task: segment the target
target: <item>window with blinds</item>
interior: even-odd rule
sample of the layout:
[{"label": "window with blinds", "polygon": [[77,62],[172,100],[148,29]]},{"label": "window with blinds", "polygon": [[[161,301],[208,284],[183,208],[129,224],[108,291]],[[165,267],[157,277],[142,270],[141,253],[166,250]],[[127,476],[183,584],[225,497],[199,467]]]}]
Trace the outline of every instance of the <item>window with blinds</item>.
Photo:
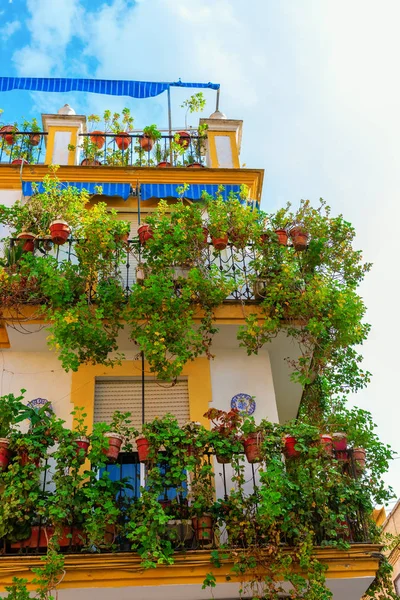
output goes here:
[{"label": "window with blinds", "polygon": [[[126,378],[98,377],[95,382],[94,422],[110,422],[115,410],[132,413],[132,423],[140,432],[142,421],[142,383],[140,378]],[[175,386],[170,387],[153,379],[146,378],[145,383],[144,408],[144,421],[151,421],[157,416],[161,417],[168,413],[174,414],[181,426],[189,420],[189,407],[188,384],[187,378],[179,380]]]}]

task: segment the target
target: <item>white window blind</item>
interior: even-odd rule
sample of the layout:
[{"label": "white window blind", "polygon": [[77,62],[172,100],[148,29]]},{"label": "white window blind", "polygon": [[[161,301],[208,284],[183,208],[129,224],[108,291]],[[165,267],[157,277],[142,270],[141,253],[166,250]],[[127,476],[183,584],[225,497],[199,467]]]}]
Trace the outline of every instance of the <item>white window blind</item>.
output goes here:
[{"label": "white window blind", "polygon": [[[140,378],[126,378],[98,377],[95,382],[94,422],[110,422],[114,411],[131,412],[131,422],[140,432],[142,421],[142,383]],[[152,421],[156,416],[162,417],[167,413],[173,414],[181,426],[189,420],[189,406],[188,383],[185,379],[179,380],[175,386],[170,387],[163,383],[159,383],[155,380],[146,378],[145,383],[145,421]]]}]

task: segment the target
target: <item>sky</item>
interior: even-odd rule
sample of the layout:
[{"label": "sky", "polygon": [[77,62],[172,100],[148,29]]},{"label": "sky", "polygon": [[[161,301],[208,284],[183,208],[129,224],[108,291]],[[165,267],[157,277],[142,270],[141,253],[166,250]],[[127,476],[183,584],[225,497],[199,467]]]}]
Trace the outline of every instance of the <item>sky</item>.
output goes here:
[{"label": "sky", "polygon": [[[400,292],[396,224],[400,222],[400,190],[399,148],[400,130],[399,37],[400,7],[398,0],[283,0],[107,0],[0,0],[0,55],[2,76],[88,77],[158,81],[213,81],[221,84],[220,108],[228,117],[244,120],[241,162],[248,167],[266,169],[262,205],[269,212],[289,201],[296,207],[302,197],[317,203],[322,196],[335,214],[342,213],[357,229],[356,245],[363,250],[363,259],[375,265],[360,289],[368,308],[367,321],[373,326],[368,340],[363,347],[364,367],[374,374],[369,388],[358,394],[352,401],[373,413],[380,437],[400,453],[399,429],[400,406],[398,389],[400,324],[395,312]],[[167,126],[166,95],[147,100],[120,99],[88,94],[31,94],[27,92],[7,92],[0,97],[0,107],[4,109],[3,121],[8,122],[54,112],[67,101],[80,115],[130,107],[138,128],[150,123]],[[184,112],[180,105],[187,94],[172,90],[174,125],[184,125]],[[387,479],[400,497],[400,460],[394,460]],[[215,92],[207,91],[207,114],[214,111]]]}]

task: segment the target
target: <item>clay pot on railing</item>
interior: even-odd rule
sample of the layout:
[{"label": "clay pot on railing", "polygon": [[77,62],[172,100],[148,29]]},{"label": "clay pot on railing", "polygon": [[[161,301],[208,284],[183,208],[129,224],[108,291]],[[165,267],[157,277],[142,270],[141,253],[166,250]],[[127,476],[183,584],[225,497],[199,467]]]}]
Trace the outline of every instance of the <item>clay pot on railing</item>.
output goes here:
[{"label": "clay pot on railing", "polygon": [[229,239],[232,244],[237,248],[244,248],[246,245],[248,241],[248,236],[245,235],[247,234],[241,234],[237,233],[234,229],[231,229],[229,233]]},{"label": "clay pot on railing", "polygon": [[36,466],[34,467],[38,468],[40,464],[40,457],[37,457],[33,458],[26,449],[20,449],[18,452],[18,461],[22,467],[26,466],[30,464]]},{"label": "clay pot on railing", "polygon": [[29,162],[25,159],[21,158],[19,159],[15,159],[10,163],[13,164],[18,165],[29,164]]},{"label": "clay pot on railing", "polygon": [[287,458],[296,458],[300,456],[301,452],[295,449],[295,447],[297,443],[297,439],[293,436],[289,434],[285,436],[284,443],[284,453]]},{"label": "clay pot on railing", "polygon": [[116,145],[118,146],[119,150],[125,150],[129,147],[130,143],[130,137],[128,133],[124,132],[119,132],[117,136],[115,137]]},{"label": "clay pot on railing", "polygon": [[122,443],[124,439],[122,435],[115,432],[105,432],[104,436],[108,442],[108,447],[103,449],[103,453],[109,460],[116,461],[118,458]]},{"label": "clay pot on railing", "polygon": [[76,454],[80,459],[83,463],[86,458],[90,444],[90,441],[88,437],[84,436],[81,436],[76,439]]},{"label": "clay pot on railing", "polygon": [[102,163],[99,161],[95,159],[92,159],[86,158],[81,161],[81,166],[101,166]]},{"label": "clay pot on railing", "polygon": [[230,456],[228,456],[217,454],[215,456],[218,464],[230,464],[232,459],[232,455]]},{"label": "clay pot on railing", "polygon": [[186,168],[195,168],[197,169],[204,168],[206,167],[202,164],[198,162],[194,162],[187,165]]},{"label": "clay pot on railing", "polygon": [[150,449],[150,442],[145,437],[141,436],[136,439],[136,441],[139,459],[140,462],[145,463],[149,461],[151,447]]},{"label": "clay pot on railing", "polygon": [[15,126],[9,125],[7,125],[0,128],[0,137],[4,138],[6,144],[11,145],[13,145],[15,141],[15,135],[18,131],[18,130]]},{"label": "clay pot on railing", "polygon": [[270,234],[266,232],[265,232],[260,235],[260,244],[265,245],[269,242]]},{"label": "clay pot on railing", "polygon": [[67,222],[61,219],[52,221],[49,227],[52,241],[58,245],[63,245],[67,241],[70,234],[71,230]]},{"label": "clay pot on railing", "polygon": [[353,456],[356,473],[359,477],[365,469],[366,465],[366,450],[363,448],[354,448],[353,451]]},{"label": "clay pot on railing", "polygon": [[24,242],[22,246],[22,251],[25,252],[33,252],[34,250],[34,241],[36,237],[34,233],[28,232],[23,231],[23,232],[17,235],[17,239],[19,240],[23,240]]},{"label": "clay pot on railing", "polygon": [[332,456],[333,456],[333,443],[332,436],[328,434],[320,434],[320,442],[323,448],[327,455]]},{"label": "clay pot on railing", "polygon": [[199,517],[193,517],[192,520],[193,529],[194,529],[197,541],[201,544],[211,544],[213,540],[214,524],[213,518],[210,514],[206,513]]},{"label": "clay pot on railing", "polygon": [[154,235],[150,225],[144,224],[138,228],[138,232],[139,240],[142,245],[144,245],[148,240],[153,239]]},{"label": "clay pot on railing", "polygon": [[189,146],[190,138],[190,134],[184,131],[180,131],[179,133],[178,131],[179,138],[177,141],[177,142],[181,147],[186,148]]},{"label": "clay pot on railing", "polygon": [[143,150],[147,152],[151,151],[154,145],[154,139],[143,134],[143,135],[139,140],[140,145]]},{"label": "clay pot on railing", "polygon": [[332,437],[333,443],[333,447],[335,451],[346,451],[347,449],[347,437],[345,433],[341,432],[336,432],[338,433],[333,433]]},{"label": "clay pot on railing", "polygon": [[292,240],[292,244],[296,251],[302,251],[306,249],[308,244],[308,234],[303,228],[299,226],[294,226],[290,231],[290,236]]},{"label": "clay pot on railing", "polygon": [[227,247],[228,241],[228,235],[224,235],[226,236],[215,237],[211,236],[212,242],[212,243],[215,249],[220,251],[225,249]]},{"label": "clay pot on railing", "polygon": [[167,168],[172,166],[170,162],[166,161],[163,161],[157,164],[158,169],[159,168]]},{"label": "clay pot on railing", "polygon": [[278,239],[278,243],[281,245],[286,246],[288,241],[288,235],[286,230],[284,229],[276,229],[274,233],[276,234]]},{"label": "clay pot on railing", "polygon": [[260,432],[248,433],[247,436],[242,438],[242,442],[244,447],[244,451],[248,462],[251,463],[258,463],[262,461],[262,452],[263,434]]},{"label": "clay pot on railing", "polygon": [[[54,528],[49,526],[40,526],[32,526],[30,535],[27,539],[16,542],[12,542],[10,545],[11,549],[32,549],[47,548],[49,540],[54,536]],[[60,537],[58,541],[59,546],[65,548],[72,546],[83,546],[84,542],[84,538],[83,531],[78,528],[72,527],[72,532],[70,526],[64,526]]]},{"label": "clay pot on railing", "polygon": [[28,141],[31,146],[38,146],[40,142],[41,138],[41,134],[39,133],[33,133],[29,135]]},{"label": "clay pot on railing", "polygon": [[98,149],[102,149],[105,143],[106,138],[104,132],[99,130],[95,130],[91,133],[90,137],[90,141],[98,147]]},{"label": "clay pot on railing", "polygon": [[5,438],[0,438],[0,471],[4,471],[7,469],[9,462],[10,458],[9,443],[10,443],[9,439]]}]

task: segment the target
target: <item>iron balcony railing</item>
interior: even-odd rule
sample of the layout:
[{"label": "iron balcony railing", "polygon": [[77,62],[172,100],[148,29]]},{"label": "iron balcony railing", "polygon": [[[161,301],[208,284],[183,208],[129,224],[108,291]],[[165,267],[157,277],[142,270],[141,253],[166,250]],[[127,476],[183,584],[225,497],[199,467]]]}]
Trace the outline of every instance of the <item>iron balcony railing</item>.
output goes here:
[{"label": "iron balcony railing", "polygon": [[[262,279],[258,279],[253,267],[253,262],[256,258],[256,253],[253,247],[237,248],[230,242],[225,250],[216,252],[211,242],[203,251],[203,265],[210,270],[213,264],[223,273],[231,279],[233,288],[231,294],[226,298],[226,302],[244,302],[249,303],[260,302],[263,298],[263,292],[265,284]],[[135,238],[127,242],[123,255],[115,256],[115,276],[120,282],[127,297],[131,293],[132,287],[135,283],[143,281],[137,276],[144,270],[146,273],[146,268],[142,269],[138,265],[142,265],[139,239]],[[77,264],[78,260],[75,251],[76,244],[85,242],[69,239],[63,246],[53,245],[50,239],[35,239],[34,244],[34,255],[39,256],[53,256],[59,264],[64,261]],[[10,257],[14,254],[13,250],[24,241],[14,238],[9,241]],[[183,267],[177,266],[173,268],[176,279],[185,275],[188,271]],[[91,299],[95,300],[95,290],[90,290]],[[177,293],[180,288],[177,284]]]},{"label": "iron balcony railing", "polygon": [[45,132],[36,132],[30,131],[16,132],[10,131],[0,133],[0,163],[7,164],[15,164],[19,165],[26,164],[44,164],[46,151],[45,146],[45,138],[48,134]]},{"label": "iron balcony railing", "polygon": [[[142,487],[146,487],[146,479],[147,467],[139,462],[137,453],[121,453],[116,462],[106,465],[105,469],[113,481],[124,481],[124,486],[116,499],[120,512],[117,534],[111,530],[107,533],[104,548],[92,548],[92,552],[130,552],[132,544],[124,534],[126,524],[129,520],[129,510],[140,496]],[[181,507],[179,517],[172,515],[165,534],[169,537],[173,528],[172,542],[176,551],[213,549],[223,545],[237,547],[242,544],[247,547],[245,536],[232,545],[224,526],[217,527],[214,522],[212,536],[205,542],[197,537],[190,516],[190,503],[187,499],[187,493],[190,489],[190,479],[188,475],[186,491],[177,493],[175,489],[166,487],[158,500],[167,514],[170,506],[175,502],[175,511],[177,504]],[[52,531],[40,517],[33,517],[31,524],[31,536],[25,540],[11,542],[5,538],[0,539],[0,554],[6,555],[25,554],[42,554],[46,552],[48,538],[51,537]],[[204,453],[204,459],[212,468],[214,476],[210,476],[210,485],[214,485],[216,500],[227,500],[229,492],[234,485],[234,472],[230,464],[219,464],[211,453]],[[362,510],[355,506],[350,506],[347,511],[346,520],[341,523],[343,527],[343,539],[347,542],[353,544],[370,542],[366,518]],[[81,524],[73,523],[66,527],[60,544],[63,553],[79,553],[85,545]],[[244,491],[245,496],[253,498],[254,510],[257,510],[259,500],[260,472],[260,464],[246,464]],[[45,459],[41,485],[42,501],[46,503],[46,495],[50,493],[53,485],[51,480],[52,466]],[[331,539],[316,516],[309,524],[315,534],[316,545],[326,544]],[[350,448],[347,452],[347,460],[342,463],[343,472],[353,478],[357,477],[357,466],[354,460],[353,452]],[[157,464],[162,472],[168,469],[168,463],[162,460]],[[281,542],[289,547],[291,542],[282,535]],[[268,545],[268,541],[262,539],[258,543]]]}]

